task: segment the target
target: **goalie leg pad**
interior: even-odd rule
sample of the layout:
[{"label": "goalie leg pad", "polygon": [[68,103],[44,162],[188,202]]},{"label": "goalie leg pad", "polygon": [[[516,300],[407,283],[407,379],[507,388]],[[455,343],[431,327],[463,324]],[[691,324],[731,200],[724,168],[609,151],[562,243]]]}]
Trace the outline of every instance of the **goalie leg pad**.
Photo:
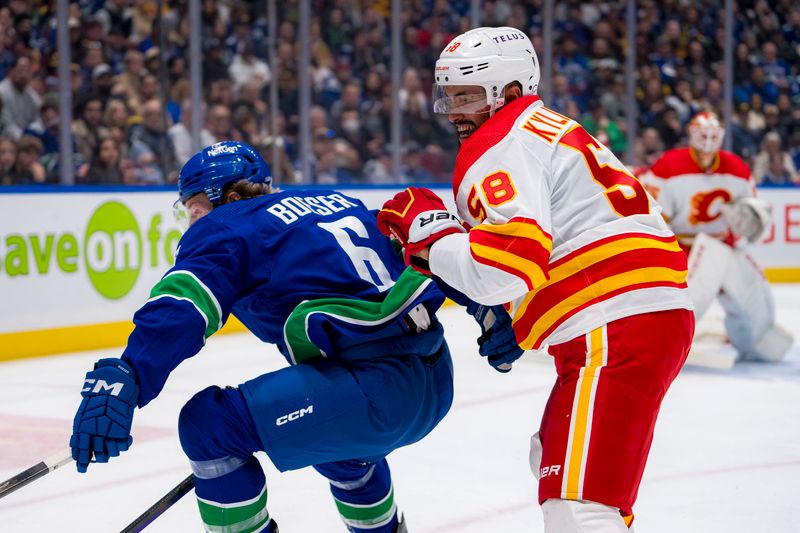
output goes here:
[{"label": "goalie leg pad", "polygon": [[349,530],[354,533],[393,533],[398,525],[398,515],[393,493],[391,475],[387,461],[383,459],[373,462],[352,460],[332,462],[314,466],[317,471],[329,480],[331,492],[340,515]]},{"label": "goalie leg pad", "polygon": [[732,249],[720,241],[704,233],[699,233],[694,241],[687,260],[688,266],[687,284],[690,297],[694,305],[696,320],[699,321],[717,296],[725,278],[725,274],[732,254]]},{"label": "goalie leg pad", "polygon": [[619,509],[591,501],[579,500],[548,499],[541,505],[544,518],[544,533],[631,533],[620,513]]},{"label": "goalie leg pad", "polygon": [[771,288],[758,266],[745,252],[738,250],[733,253],[723,284],[719,300],[725,312],[725,329],[732,344],[743,358],[761,360],[777,360],[784,354],[779,351],[784,343],[779,342],[774,346],[769,335],[763,342],[769,354],[763,354],[757,346],[768,330],[774,327],[775,309]]},{"label": "goalie leg pad", "polygon": [[773,362],[777,362],[783,359],[793,345],[794,339],[793,335],[781,326],[774,324],[762,336],[755,346],[755,354],[762,360]]}]

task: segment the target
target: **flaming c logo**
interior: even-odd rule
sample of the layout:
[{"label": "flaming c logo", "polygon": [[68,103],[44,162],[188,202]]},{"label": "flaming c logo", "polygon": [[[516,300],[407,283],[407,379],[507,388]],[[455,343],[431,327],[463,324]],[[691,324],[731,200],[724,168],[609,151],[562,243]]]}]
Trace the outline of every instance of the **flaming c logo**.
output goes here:
[{"label": "flaming c logo", "polygon": [[691,200],[691,211],[689,216],[689,220],[691,224],[707,223],[717,219],[721,214],[719,207],[711,207],[716,203],[726,203],[731,200],[731,196],[728,191],[721,189],[716,189],[708,192],[701,192],[694,195]]}]

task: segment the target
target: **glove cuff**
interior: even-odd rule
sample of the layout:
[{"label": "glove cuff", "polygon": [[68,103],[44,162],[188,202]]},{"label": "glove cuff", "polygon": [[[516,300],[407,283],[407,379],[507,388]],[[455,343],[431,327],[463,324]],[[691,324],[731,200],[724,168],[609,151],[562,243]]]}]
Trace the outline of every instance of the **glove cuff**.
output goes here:
[{"label": "glove cuff", "polygon": [[134,382],[138,382],[137,376],[131,365],[127,362],[120,358],[104,358],[97,361],[94,366],[94,370],[105,367],[113,367],[118,369],[132,378]]}]

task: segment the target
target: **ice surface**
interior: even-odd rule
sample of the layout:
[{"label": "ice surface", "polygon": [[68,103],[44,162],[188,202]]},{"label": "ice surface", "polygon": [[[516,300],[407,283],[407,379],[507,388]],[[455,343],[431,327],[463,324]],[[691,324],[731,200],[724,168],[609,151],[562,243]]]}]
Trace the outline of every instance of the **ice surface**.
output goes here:
[{"label": "ice surface", "polygon": [[[746,363],[725,371],[685,367],[665,399],[636,509],[636,533],[716,532],[796,532],[800,504],[800,346],[796,343],[787,360],[777,365]],[[528,465],[528,440],[537,427],[554,377],[552,362],[545,356],[527,353],[510,374],[495,373],[476,353],[477,326],[459,309],[449,308],[441,312],[455,360],[456,398],[451,412],[431,435],[419,443],[390,454],[397,501],[413,533],[506,533],[542,531],[541,514],[536,501],[536,484]],[[135,416],[133,449],[105,465],[91,465],[88,475],[78,475],[71,464],[0,500],[0,532],[118,532],[189,473],[175,430],[180,407],[197,391],[211,384],[234,384],[283,365],[277,351],[246,334],[213,337],[204,351],[175,370],[162,395]],[[6,479],[66,446],[84,373],[98,357],[117,355],[106,350],[0,364],[0,479]],[[344,533],[324,479],[310,469],[279,474],[263,455],[269,486],[269,508],[284,533]],[[177,532],[202,530],[192,493],[155,521],[146,531]],[[800,337],[800,285],[775,285],[779,322]]]}]

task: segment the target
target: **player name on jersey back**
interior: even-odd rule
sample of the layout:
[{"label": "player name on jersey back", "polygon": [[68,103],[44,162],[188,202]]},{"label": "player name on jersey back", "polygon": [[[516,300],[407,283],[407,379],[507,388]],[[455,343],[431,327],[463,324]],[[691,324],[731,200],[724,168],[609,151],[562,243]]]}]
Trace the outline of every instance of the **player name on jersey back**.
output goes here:
[{"label": "player name on jersey back", "polygon": [[327,194],[329,195],[306,196],[292,196],[284,198],[267,208],[268,212],[288,225],[309,214],[314,214],[324,216],[334,214],[351,207],[356,207],[357,204],[351,202],[339,194]]}]

